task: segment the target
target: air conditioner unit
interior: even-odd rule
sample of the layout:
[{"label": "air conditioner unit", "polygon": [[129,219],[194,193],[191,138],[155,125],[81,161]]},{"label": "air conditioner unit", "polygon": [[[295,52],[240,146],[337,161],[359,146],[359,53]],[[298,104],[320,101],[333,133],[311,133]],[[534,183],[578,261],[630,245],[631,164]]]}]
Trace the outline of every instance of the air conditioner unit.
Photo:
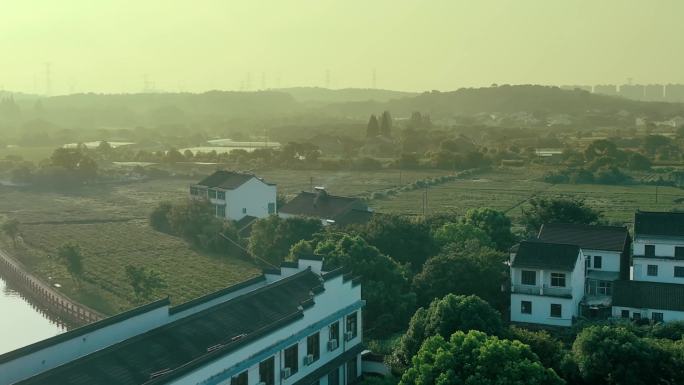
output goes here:
[{"label": "air conditioner unit", "polygon": [[352,340],[354,337],[354,335],[352,331],[347,331],[345,334],[345,340],[348,341]]},{"label": "air conditioner unit", "polygon": [[285,379],[289,378],[292,374],[292,372],[291,368],[287,367],[286,367],[282,369],[281,374],[282,378]]},{"label": "air conditioner unit", "polygon": [[303,360],[304,361],[304,365],[307,366],[313,363],[314,361],[314,356],[312,354],[308,354],[310,355],[305,356]]},{"label": "air conditioner unit", "polygon": [[328,350],[328,351],[332,351],[338,348],[338,341],[337,339],[333,339],[333,340],[328,341],[328,346],[327,344]]}]

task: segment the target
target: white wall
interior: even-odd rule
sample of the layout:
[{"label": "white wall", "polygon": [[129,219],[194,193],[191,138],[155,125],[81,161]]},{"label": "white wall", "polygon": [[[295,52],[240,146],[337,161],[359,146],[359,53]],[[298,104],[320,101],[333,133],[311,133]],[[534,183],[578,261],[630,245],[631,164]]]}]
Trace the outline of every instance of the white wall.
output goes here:
[{"label": "white wall", "polygon": [[655,245],[655,255],[658,257],[674,257],[675,249],[674,251],[675,246],[684,247],[684,238],[666,237],[641,236],[637,235],[634,240],[633,245],[633,255],[638,256],[645,256],[645,245]]},{"label": "white wall", "polygon": [[[206,365],[170,383],[173,384],[230,384],[230,378],[222,379],[221,374],[231,372],[233,367],[242,363],[254,361],[260,352],[268,351],[302,331],[345,308],[353,306],[361,301],[361,285],[353,286],[351,280],[344,282],[342,275],[325,282],[325,290],[315,296],[315,306],[304,310],[304,316],[285,327],[277,330]],[[350,341],[340,341],[340,347],[331,353],[327,351],[328,334],[327,323],[319,329],[320,333],[320,359],[310,366],[303,366],[301,361],[306,351],[306,337],[301,338],[299,347],[300,363],[299,371],[295,375],[280,382],[280,370],[283,366],[280,361],[281,351],[292,344],[287,344],[275,353],[276,383],[280,385],[290,385],[307,375],[338,356],[343,352],[361,343],[362,339],[362,322],[361,311],[357,310],[357,321],[358,335]],[[249,366],[249,385],[256,385],[258,381],[258,363],[269,356],[265,356]],[[344,319],[345,314],[337,319],[341,322],[340,333],[342,337],[345,329]],[[358,369],[360,370],[361,364],[359,355]],[[212,382],[206,381],[212,377]],[[312,334],[308,331],[305,335]]]},{"label": "white wall", "polygon": [[625,307],[613,306],[612,311],[613,317],[620,318],[622,310],[630,310],[630,319],[635,312],[640,313],[642,319],[652,319],[652,312],[658,312],[663,313],[663,321],[666,322],[684,320],[684,312],[680,311],[661,310],[655,309],[644,309]]},{"label": "white wall", "polygon": [[[606,271],[613,272],[620,272],[620,252],[597,250],[587,250],[583,249],[582,251],[585,259],[589,256],[591,256],[591,265],[588,270]],[[602,256],[602,267],[599,269],[594,268],[594,256]]]},{"label": "white wall", "polygon": [[[511,321],[516,322],[540,324],[558,326],[572,326],[572,317],[577,315],[577,307],[572,299],[520,294],[511,294]],[[550,317],[550,312],[551,304],[561,304],[561,318]],[[532,314],[521,314],[521,301],[528,301],[532,302]]]},{"label": "white wall", "polygon": [[[276,198],[277,195],[276,186],[267,184],[256,178],[251,179],[235,189],[226,191],[226,215],[228,219],[238,220],[247,215],[253,216],[259,218],[263,218],[269,216],[268,207],[268,203],[273,203],[275,210],[273,214],[277,213]],[[246,208],[246,213],[243,213],[243,208]]]},{"label": "white wall", "polygon": [[[633,259],[633,280],[638,281],[677,283],[684,284],[684,278],[680,277],[674,277],[674,267],[679,266],[684,267],[684,260],[671,260],[660,258],[640,258],[635,256]],[[658,276],[649,276],[647,273],[647,265],[654,265],[658,266]]]}]

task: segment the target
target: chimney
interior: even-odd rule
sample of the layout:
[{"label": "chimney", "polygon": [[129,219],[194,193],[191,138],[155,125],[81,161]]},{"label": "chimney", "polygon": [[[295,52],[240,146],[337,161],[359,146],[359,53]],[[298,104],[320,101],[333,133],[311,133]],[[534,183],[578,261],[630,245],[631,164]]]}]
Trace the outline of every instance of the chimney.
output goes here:
[{"label": "chimney", "polygon": [[315,192],[315,196],[313,202],[313,208],[317,208],[319,202],[327,197],[327,192],[323,186],[317,186],[315,187],[314,188]]}]

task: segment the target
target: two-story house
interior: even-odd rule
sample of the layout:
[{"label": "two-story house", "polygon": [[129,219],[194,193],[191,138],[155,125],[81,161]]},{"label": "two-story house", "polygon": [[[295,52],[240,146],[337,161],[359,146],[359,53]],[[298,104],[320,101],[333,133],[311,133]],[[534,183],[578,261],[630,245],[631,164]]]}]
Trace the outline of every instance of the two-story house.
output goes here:
[{"label": "two-story house", "polygon": [[656,212],[636,211],[634,221],[633,268],[631,281],[619,282],[615,289],[613,316],[618,317],[637,319],[647,318],[656,321],[684,320],[684,213],[670,212]]},{"label": "two-story house", "polygon": [[511,294],[511,303],[510,318],[512,322],[538,324],[556,326],[571,326],[575,317],[579,316],[579,306],[584,294],[585,270],[585,263],[581,249],[576,245],[544,242],[536,240],[522,242],[512,251],[510,262]]},{"label": "two-story house", "polygon": [[362,224],[368,222],[371,218],[373,214],[368,205],[358,198],[337,196],[329,194],[324,187],[316,187],[314,192],[302,192],[281,207],[278,214],[282,218],[301,216],[320,219],[324,226],[331,225],[345,226],[352,224]]},{"label": "two-story house", "polygon": [[276,200],[277,193],[275,184],[271,184],[256,176],[251,174],[220,170],[215,172],[198,183],[190,187],[190,197],[197,199],[208,199],[213,206],[217,217],[228,220],[238,221],[247,216],[258,218],[262,218],[277,212]]},{"label": "two-story house", "polygon": [[586,282],[584,283],[585,293],[579,315],[590,318],[609,318],[612,313],[612,298],[615,280],[629,280],[630,253],[631,239],[627,227],[552,223],[543,225],[538,235],[538,239],[545,242],[575,245],[579,246],[585,259],[585,270]]},{"label": "two-story house", "polygon": [[362,309],[361,288],[358,280],[342,274],[342,270],[322,271],[323,261],[300,259],[242,283],[171,308],[167,298],[4,354],[0,355],[0,385],[18,384],[23,385],[140,385],[175,384],[234,385],[351,385],[357,381],[362,372]]}]

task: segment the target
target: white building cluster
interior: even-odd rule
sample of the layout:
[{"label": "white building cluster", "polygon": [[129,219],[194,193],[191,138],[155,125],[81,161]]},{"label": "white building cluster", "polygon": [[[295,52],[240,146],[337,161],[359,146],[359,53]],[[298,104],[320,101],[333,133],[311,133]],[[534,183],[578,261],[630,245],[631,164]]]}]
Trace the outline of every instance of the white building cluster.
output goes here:
[{"label": "white building cluster", "polygon": [[684,213],[636,211],[634,225],[634,242],[626,227],[578,225],[574,224],[547,224],[542,227],[536,239],[522,242],[512,251],[510,260],[511,294],[510,318],[512,322],[556,326],[571,326],[577,318],[600,319],[616,317],[638,320],[649,319],[655,322],[684,320]]},{"label": "white building cluster", "polygon": [[361,288],[357,280],[345,275],[339,270],[323,272],[321,260],[301,260],[296,263],[286,263],[278,270],[269,271],[249,281],[171,308],[168,300],[162,300],[74,330],[0,356],[0,384],[119,385],[150,384],[257,385],[351,385],[361,376],[362,330],[362,312]]}]

